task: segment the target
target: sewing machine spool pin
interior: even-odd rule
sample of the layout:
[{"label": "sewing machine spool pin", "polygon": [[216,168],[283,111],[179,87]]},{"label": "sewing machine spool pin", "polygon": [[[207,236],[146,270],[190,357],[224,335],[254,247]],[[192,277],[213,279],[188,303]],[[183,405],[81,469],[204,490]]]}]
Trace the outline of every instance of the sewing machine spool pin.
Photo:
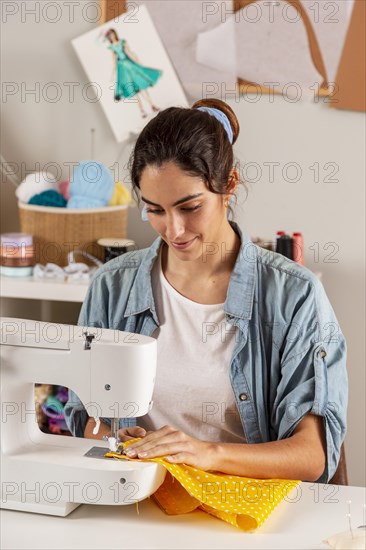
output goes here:
[{"label": "sewing machine spool pin", "polygon": [[91,333],[87,332],[89,331],[84,331],[86,332],[83,332],[84,340],[85,338],[84,350],[90,350],[91,348],[91,344],[95,337],[95,334]]}]

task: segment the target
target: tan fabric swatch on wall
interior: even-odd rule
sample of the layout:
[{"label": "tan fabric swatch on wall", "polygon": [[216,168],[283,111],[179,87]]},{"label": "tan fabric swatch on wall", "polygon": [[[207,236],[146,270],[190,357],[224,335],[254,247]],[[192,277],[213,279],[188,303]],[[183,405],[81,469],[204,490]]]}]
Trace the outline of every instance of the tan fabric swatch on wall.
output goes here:
[{"label": "tan fabric swatch on wall", "polygon": [[366,111],[366,4],[365,0],[355,0],[350,23],[345,41],[343,50],[337,72],[335,90],[329,105],[331,107],[341,109],[346,109],[358,111]]},{"label": "tan fabric swatch on wall", "polygon": [[99,0],[100,4],[101,12],[100,24],[104,23],[118,17],[120,15],[125,12],[127,8],[125,0]]}]

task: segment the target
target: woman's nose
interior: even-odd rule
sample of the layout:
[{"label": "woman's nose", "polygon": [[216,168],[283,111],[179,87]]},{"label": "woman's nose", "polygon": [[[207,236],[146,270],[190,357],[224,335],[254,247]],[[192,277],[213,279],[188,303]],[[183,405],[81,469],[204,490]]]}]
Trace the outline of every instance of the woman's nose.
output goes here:
[{"label": "woman's nose", "polygon": [[184,234],[185,230],[183,221],[181,217],[177,215],[168,215],[166,221],[166,235],[170,241],[176,240],[179,236]]}]

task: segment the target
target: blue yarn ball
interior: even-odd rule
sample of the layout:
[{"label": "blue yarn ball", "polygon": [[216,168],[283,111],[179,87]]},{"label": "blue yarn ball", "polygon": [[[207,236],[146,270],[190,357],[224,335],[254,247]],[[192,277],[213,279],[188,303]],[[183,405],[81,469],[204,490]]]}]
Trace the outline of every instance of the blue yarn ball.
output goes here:
[{"label": "blue yarn ball", "polygon": [[90,208],[107,206],[112,197],[115,183],[111,171],[102,163],[94,161],[84,161],[75,167],[70,183],[70,199],[67,205],[68,208]]},{"label": "blue yarn ball", "polygon": [[47,190],[33,196],[31,198],[28,202],[28,204],[51,207],[66,207],[67,202],[65,198],[57,191],[50,189],[52,190]]}]

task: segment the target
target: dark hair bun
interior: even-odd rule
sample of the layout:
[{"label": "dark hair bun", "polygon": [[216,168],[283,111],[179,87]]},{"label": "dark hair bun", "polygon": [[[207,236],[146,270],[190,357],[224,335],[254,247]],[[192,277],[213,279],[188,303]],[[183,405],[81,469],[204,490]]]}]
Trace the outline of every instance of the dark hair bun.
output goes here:
[{"label": "dark hair bun", "polygon": [[233,133],[233,144],[235,143],[240,132],[240,128],[238,120],[234,112],[230,106],[226,103],[219,99],[211,98],[209,99],[202,99],[197,101],[192,105],[192,109],[200,107],[208,107],[215,108],[222,111],[227,117],[230,123]]}]

